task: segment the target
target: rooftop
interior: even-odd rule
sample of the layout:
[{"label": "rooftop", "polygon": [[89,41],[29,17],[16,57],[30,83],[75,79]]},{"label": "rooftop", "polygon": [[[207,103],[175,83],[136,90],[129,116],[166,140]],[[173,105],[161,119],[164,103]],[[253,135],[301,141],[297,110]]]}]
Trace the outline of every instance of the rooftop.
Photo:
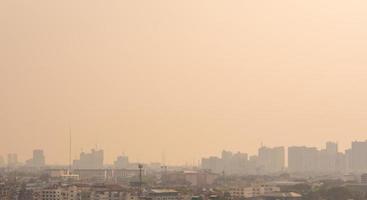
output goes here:
[{"label": "rooftop", "polygon": [[171,189],[152,189],[151,192],[152,193],[158,194],[165,193],[179,193],[175,190]]}]

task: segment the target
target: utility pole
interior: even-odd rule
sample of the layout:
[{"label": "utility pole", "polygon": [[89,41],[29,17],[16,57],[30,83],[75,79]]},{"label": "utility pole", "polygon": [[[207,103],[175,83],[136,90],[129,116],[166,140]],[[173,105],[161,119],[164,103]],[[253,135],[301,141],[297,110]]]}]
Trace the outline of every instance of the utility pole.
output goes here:
[{"label": "utility pole", "polygon": [[68,175],[72,174],[71,173],[71,161],[72,147],[72,139],[71,132],[71,128],[69,128],[69,168]]},{"label": "utility pole", "polygon": [[167,167],[168,166],[164,165],[162,166],[161,167],[162,171],[161,180],[163,185],[165,185],[166,184],[168,179],[167,176]]},{"label": "utility pole", "polygon": [[139,200],[142,196],[142,175],[143,165],[142,164],[138,164],[139,172]]},{"label": "utility pole", "polygon": [[225,170],[222,171],[223,180],[223,184],[226,189],[226,179]]}]

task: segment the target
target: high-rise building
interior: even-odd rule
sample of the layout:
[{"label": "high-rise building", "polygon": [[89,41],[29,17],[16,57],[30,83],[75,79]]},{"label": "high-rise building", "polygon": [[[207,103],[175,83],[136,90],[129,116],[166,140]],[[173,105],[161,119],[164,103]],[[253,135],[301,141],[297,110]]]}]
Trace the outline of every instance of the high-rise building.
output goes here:
[{"label": "high-rise building", "polygon": [[45,166],[45,158],[43,150],[37,149],[33,151],[33,157],[30,159],[26,161],[26,165],[29,167],[33,167],[40,168]]},{"label": "high-rise building", "polygon": [[114,167],[120,169],[127,169],[129,166],[129,158],[126,156],[118,156],[116,161],[114,163]]},{"label": "high-rise building", "polygon": [[266,173],[270,173],[279,172],[283,170],[284,170],[285,162],[285,154],[284,147],[276,147],[272,148],[264,147],[260,147],[258,151],[258,165],[259,169]]},{"label": "high-rise building", "polygon": [[42,167],[45,166],[45,158],[43,150],[37,149],[38,150],[34,150],[33,153],[33,162],[34,166],[38,167]]},{"label": "high-rise building", "polygon": [[223,167],[222,171],[227,173],[231,173],[232,170],[229,168],[233,167],[231,166],[231,162],[233,155],[233,153],[229,151],[223,150],[221,156],[222,163]]},{"label": "high-rise building", "polygon": [[229,151],[223,150],[221,156],[222,154],[222,159],[225,161],[230,161],[232,159],[233,153]]},{"label": "high-rise building", "polygon": [[334,155],[338,153],[338,144],[333,142],[327,142],[326,145],[326,152],[329,154]]},{"label": "high-rise building", "polygon": [[93,149],[92,148],[91,153],[87,153],[83,152],[80,154],[80,159],[78,160],[74,160],[73,164],[73,168],[76,169],[101,169],[103,168],[104,152],[103,150],[97,150]]},{"label": "high-rise building", "polygon": [[348,171],[353,172],[366,172],[367,170],[367,140],[365,141],[356,141],[352,142],[352,145],[350,149],[346,150]]},{"label": "high-rise building", "polygon": [[288,168],[290,172],[314,172],[318,170],[318,152],[317,148],[312,147],[298,146],[288,147]]},{"label": "high-rise building", "polygon": [[43,150],[38,149],[33,151],[32,166],[35,167],[44,167],[45,165],[45,158]]},{"label": "high-rise building", "polygon": [[238,153],[233,154],[232,162],[232,172],[236,174],[241,174],[245,172],[247,164],[248,164],[248,154],[246,153],[236,152]]},{"label": "high-rise building", "polygon": [[246,172],[248,172],[250,174],[260,174],[261,172],[261,168],[259,167],[260,163],[259,165],[259,160],[257,155],[254,155],[250,156],[246,165]]},{"label": "high-rise building", "polygon": [[318,150],[318,148],[301,146],[297,147],[288,147],[288,168],[290,172],[298,172],[305,173],[303,172],[324,173],[322,174],[328,173],[345,172],[346,166],[346,156],[342,153],[338,152],[338,144],[333,142],[327,142],[325,149]]},{"label": "high-rise building", "polygon": [[236,152],[238,153],[233,153],[229,151],[222,151],[222,156],[221,158],[217,157],[213,157],[205,158],[202,159],[201,166],[203,169],[207,169],[210,170],[215,173],[237,174],[241,174],[245,173],[248,160],[248,156],[246,153]]},{"label": "high-rise building", "polygon": [[331,142],[327,142],[326,145],[326,149],[321,149],[323,150],[319,151],[319,157],[318,161],[319,167],[318,171],[323,172],[337,172],[341,170],[341,159],[343,159],[340,155],[338,151],[338,147],[337,143]]},{"label": "high-rise building", "polygon": [[223,163],[221,158],[213,156],[212,156],[208,158],[202,158],[201,165],[202,169],[209,170],[215,173],[221,173],[225,170],[224,169]]}]

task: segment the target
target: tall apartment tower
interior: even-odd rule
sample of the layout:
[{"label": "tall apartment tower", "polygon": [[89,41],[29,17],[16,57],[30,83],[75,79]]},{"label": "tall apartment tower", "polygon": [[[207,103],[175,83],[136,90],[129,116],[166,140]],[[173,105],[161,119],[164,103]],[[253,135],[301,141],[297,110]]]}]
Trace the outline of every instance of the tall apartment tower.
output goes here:
[{"label": "tall apartment tower", "polygon": [[333,142],[327,142],[326,145],[326,152],[329,154],[337,154],[338,152],[338,144]]},{"label": "tall apartment tower", "polygon": [[367,171],[367,140],[365,141],[356,141],[352,142],[352,146],[350,149],[346,150],[346,153],[348,165],[348,171],[353,172],[361,172],[363,173]]},{"label": "tall apartment tower", "polygon": [[37,149],[33,151],[33,166],[36,167],[41,167],[45,166],[45,158],[43,150]]},{"label": "tall apartment tower", "polygon": [[284,147],[276,147],[272,148],[266,147],[262,146],[264,147],[259,148],[258,153],[258,159],[259,159],[258,163],[259,167],[264,171],[262,172],[269,173],[279,172],[284,169],[285,161],[285,152]]},{"label": "tall apartment tower", "polygon": [[318,159],[319,161],[319,153],[318,149],[314,147],[297,146],[293,146],[288,148],[288,168],[290,172],[313,172],[318,170],[319,166]]}]

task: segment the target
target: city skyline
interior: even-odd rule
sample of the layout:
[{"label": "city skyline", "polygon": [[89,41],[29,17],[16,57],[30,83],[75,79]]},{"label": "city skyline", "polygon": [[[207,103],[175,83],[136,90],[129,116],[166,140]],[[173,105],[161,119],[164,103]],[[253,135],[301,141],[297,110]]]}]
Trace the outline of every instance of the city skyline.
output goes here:
[{"label": "city skyline", "polygon": [[[362,148],[362,154],[367,152],[367,139],[365,140],[356,141],[351,141],[350,146],[347,148],[342,150],[339,146],[338,142],[330,141],[326,141],[321,147],[312,146],[304,144],[302,145],[280,146],[268,145],[261,144],[255,153],[250,153],[245,150],[238,150],[222,149],[217,151],[217,153],[212,152],[207,155],[198,155],[199,159],[198,160],[184,161],[181,163],[172,163],[166,162],[165,152],[162,153],[161,160],[137,160],[135,159],[125,152],[113,156],[113,160],[106,160],[104,155],[105,151],[102,146],[100,149],[96,144],[96,146],[79,152],[78,155],[71,158],[71,166],[74,168],[84,168],[89,165],[100,166],[96,168],[103,168],[103,166],[112,165],[126,165],[126,163],[143,163],[147,164],[152,163],[159,163],[162,165],[178,166],[182,165],[193,166],[202,166],[202,160],[206,158],[218,158],[217,156],[226,152],[230,153],[232,155],[241,154],[246,156],[246,160],[250,160],[255,156],[260,159],[259,161],[264,166],[273,167],[275,163],[269,163],[270,159],[278,158],[282,160],[276,161],[275,170],[269,170],[269,172],[273,171],[277,171],[283,167],[289,168],[289,153],[290,149],[315,150],[319,152],[326,151],[326,152],[334,151],[339,154],[347,155],[351,150],[355,144],[365,144]],[[39,166],[46,166],[46,157],[44,149],[33,149],[33,158],[22,160],[16,152],[10,152],[4,155],[0,154],[0,158],[2,158],[4,162],[3,164],[11,165],[19,164],[30,167]],[[48,162],[47,165],[58,165],[69,166],[68,162],[60,163],[56,163]],[[97,157],[96,158],[100,164],[90,164],[96,161],[92,157],[94,153]],[[13,163],[9,164],[9,155],[14,159]],[[274,154],[268,154],[273,151],[278,153]],[[81,160],[86,160],[83,165]],[[34,164],[35,162],[39,164]],[[366,167],[367,169],[367,162]]]}]

